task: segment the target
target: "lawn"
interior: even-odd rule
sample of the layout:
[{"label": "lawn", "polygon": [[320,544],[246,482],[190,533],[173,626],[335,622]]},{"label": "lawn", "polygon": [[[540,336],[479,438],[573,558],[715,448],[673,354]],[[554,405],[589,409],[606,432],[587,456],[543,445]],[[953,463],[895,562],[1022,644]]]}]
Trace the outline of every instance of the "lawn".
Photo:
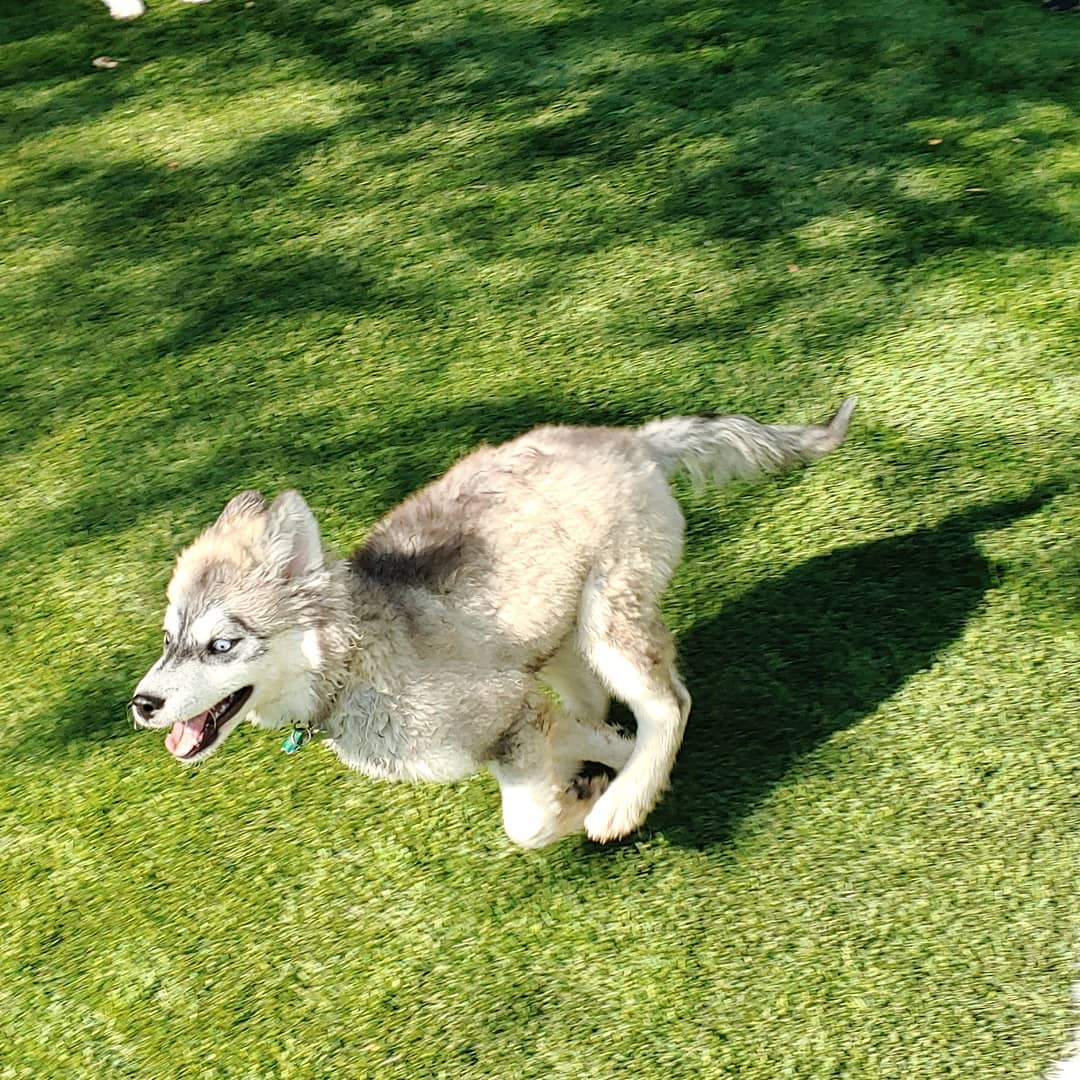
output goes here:
[{"label": "lawn", "polygon": [[[1036,1080],[1065,1048],[1080,926],[1080,492],[1080,17],[1048,14],[1028,0],[776,0],[434,0],[325,4],[285,0],[160,1],[138,22],[117,24],[95,0],[0,7],[0,835],[0,1077],[803,1078]],[[156,654],[172,556],[241,487],[301,487],[337,550],[348,551],[382,512],[478,442],[501,440],[543,421],[631,424],[674,412],[741,411],[775,422],[822,419],[850,392],[862,399],[847,446],[808,471],[755,486],[683,494],[688,551],[665,606],[695,706],[668,798],[633,839],[605,849],[574,837],[540,853],[520,853],[501,834],[496,785],[486,775],[452,787],[392,787],[351,774],[319,746],[286,757],[275,737],[246,728],[197,771],[177,768],[155,734],[132,731],[123,703]]]}]

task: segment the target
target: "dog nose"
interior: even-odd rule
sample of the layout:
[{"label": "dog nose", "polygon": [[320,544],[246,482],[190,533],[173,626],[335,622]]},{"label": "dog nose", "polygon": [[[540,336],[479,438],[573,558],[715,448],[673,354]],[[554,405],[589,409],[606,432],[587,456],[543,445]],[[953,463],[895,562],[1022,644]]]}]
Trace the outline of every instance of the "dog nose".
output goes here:
[{"label": "dog nose", "polygon": [[165,703],[163,699],[149,694],[136,694],[132,699],[132,705],[139,718],[145,721],[152,719],[154,713],[163,707]]}]

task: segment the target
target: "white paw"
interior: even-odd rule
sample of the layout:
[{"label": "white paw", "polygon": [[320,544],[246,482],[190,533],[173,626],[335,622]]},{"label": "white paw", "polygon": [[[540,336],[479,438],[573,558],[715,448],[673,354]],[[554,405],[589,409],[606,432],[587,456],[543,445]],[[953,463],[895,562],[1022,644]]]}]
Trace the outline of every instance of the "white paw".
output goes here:
[{"label": "white paw", "polygon": [[606,843],[626,836],[640,825],[646,815],[646,811],[633,800],[627,801],[618,798],[618,793],[615,788],[610,788],[597,802],[585,819],[585,831],[590,839],[599,843]]},{"label": "white paw", "polygon": [[144,3],[140,0],[105,0],[110,13],[114,19],[131,19],[141,16],[145,11]]}]

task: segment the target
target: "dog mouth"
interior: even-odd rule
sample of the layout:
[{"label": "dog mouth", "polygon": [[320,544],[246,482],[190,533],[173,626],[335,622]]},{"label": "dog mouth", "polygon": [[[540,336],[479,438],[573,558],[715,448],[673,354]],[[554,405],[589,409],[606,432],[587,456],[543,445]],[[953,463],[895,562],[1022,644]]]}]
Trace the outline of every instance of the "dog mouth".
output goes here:
[{"label": "dog mouth", "polygon": [[221,736],[221,730],[226,723],[237,715],[252,693],[253,687],[247,686],[232,693],[207,710],[190,719],[175,722],[165,740],[165,746],[177,760],[188,760],[214,746]]}]

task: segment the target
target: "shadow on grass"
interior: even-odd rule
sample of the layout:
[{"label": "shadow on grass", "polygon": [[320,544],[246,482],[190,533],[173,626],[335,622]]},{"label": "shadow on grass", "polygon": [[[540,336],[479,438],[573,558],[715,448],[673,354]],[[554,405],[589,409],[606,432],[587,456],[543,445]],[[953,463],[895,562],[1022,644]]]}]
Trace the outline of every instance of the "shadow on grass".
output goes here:
[{"label": "shadow on grass", "polygon": [[135,732],[127,706],[135,680],[131,679],[125,665],[113,671],[98,671],[95,677],[68,687],[63,697],[53,703],[30,723],[21,724],[13,739],[3,739],[3,758],[43,763],[83,757],[98,745],[121,739]]},{"label": "shadow on grass", "polygon": [[825,739],[870,714],[957,639],[995,581],[995,569],[974,543],[978,534],[1036,512],[1061,489],[1044,485],[1025,497],[982,504],[948,517],[934,527],[837,550],[803,563],[780,578],[762,583],[683,636],[678,645],[684,676],[694,698],[694,708],[674,778],[674,790],[654,816],[652,825],[674,843],[701,848],[728,840],[736,826],[801,757]]},{"label": "shadow on grass", "polygon": [[[409,442],[401,442],[404,420],[396,415],[377,418],[356,431],[345,415],[334,415],[322,404],[313,408],[294,402],[287,418],[255,432],[250,426],[237,426],[234,437],[162,470],[132,473],[125,478],[123,496],[118,498],[116,477],[110,473],[82,486],[45,513],[0,534],[0,562],[31,553],[38,557],[58,557],[75,542],[87,542],[126,530],[165,508],[206,506],[207,525],[214,514],[261,469],[278,474],[280,489],[294,484],[309,493],[317,475],[332,474],[349,462],[369,464],[371,471],[356,499],[380,516],[412,492],[441,475],[458,455],[483,443],[501,443],[539,424],[622,425],[641,423],[655,414],[648,403],[618,407],[589,405],[557,393],[530,393],[479,399],[453,409],[435,400],[428,417],[423,407],[408,402]],[[166,441],[205,406],[197,400],[156,421],[156,438]],[[147,437],[143,428],[120,424],[109,438],[116,452],[137,456]],[[358,518],[349,545],[360,543],[365,529]],[[335,508],[345,517],[351,516],[349,502]]]},{"label": "shadow on grass", "polygon": [[[369,170],[382,178],[421,158],[431,167],[408,191],[437,248],[464,252],[477,266],[506,257],[535,265],[526,282],[490,289],[512,311],[573,287],[551,264],[669,235],[692,245],[722,242],[732,268],[746,263],[763,244],[781,240],[788,257],[828,265],[861,262],[892,276],[943,252],[1072,246],[1077,228],[1056,199],[1057,181],[1032,172],[1023,144],[1067,138],[1065,128],[1009,134],[1038,100],[1056,106],[1069,62],[1056,30],[1033,13],[920,3],[898,13],[866,0],[833,6],[727,4],[702,10],[683,0],[656,3],[594,3],[574,12],[439,11],[435,19],[419,4],[403,4],[396,19],[372,22],[369,10],[284,2],[248,13],[207,8],[175,21],[142,20],[120,33],[100,10],[84,29],[70,16],[51,14],[52,29],[80,42],[113,38],[129,42],[133,66],[197,54],[218,58],[213,91],[243,92],[246,74],[261,86],[276,63],[341,87],[351,103],[334,122],[251,137],[229,154],[172,173],[161,164],[60,155],[52,174],[35,176],[18,196],[19,208],[55,207],[70,251],[34,276],[35,301],[42,310],[110,323],[106,304],[155,306],[184,313],[165,333],[146,336],[146,358],[213,345],[252,319],[283,324],[311,313],[411,312],[422,323],[461,317],[454,302],[471,279],[473,263],[459,281],[408,258],[373,234],[326,254],[324,240],[298,244],[296,235],[335,218],[380,217],[387,195],[352,176],[323,177],[314,196],[303,169],[319,154],[358,143],[386,147]],[[620,304],[609,329],[614,338],[711,342],[759,322],[799,286],[781,272],[774,280],[742,283],[722,309],[657,313],[651,289]],[[139,84],[92,76],[64,55],[45,68],[9,57],[5,79],[53,88],[57,94],[19,106],[12,141],[51,130],[61,96],[71,127],[92,122],[112,105],[138,106]],[[856,337],[874,312],[821,283],[815,305],[831,312],[830,331]],[[482,125],[467,154],[452,153],[430,133],[473,120]],[[98,288],[92,303],[71,287],[97,265],[134,290]],[[936,149],[912,126],[948,115],[958,133]],[[28,412],[19,425],[22,443],[49,419]],[[845,243],[834,235],[838,218],[860,233]],[[608,198],[605,182],[638,193],[635,198]],[[162,249],[182,249],[186,256],[161,269]],[[561,196],[543,188],[519,190],[537,180],[551,183]],[[295,225],[298,201],[313,220]],[[56,54],[49,33],[37,48]]]}]

